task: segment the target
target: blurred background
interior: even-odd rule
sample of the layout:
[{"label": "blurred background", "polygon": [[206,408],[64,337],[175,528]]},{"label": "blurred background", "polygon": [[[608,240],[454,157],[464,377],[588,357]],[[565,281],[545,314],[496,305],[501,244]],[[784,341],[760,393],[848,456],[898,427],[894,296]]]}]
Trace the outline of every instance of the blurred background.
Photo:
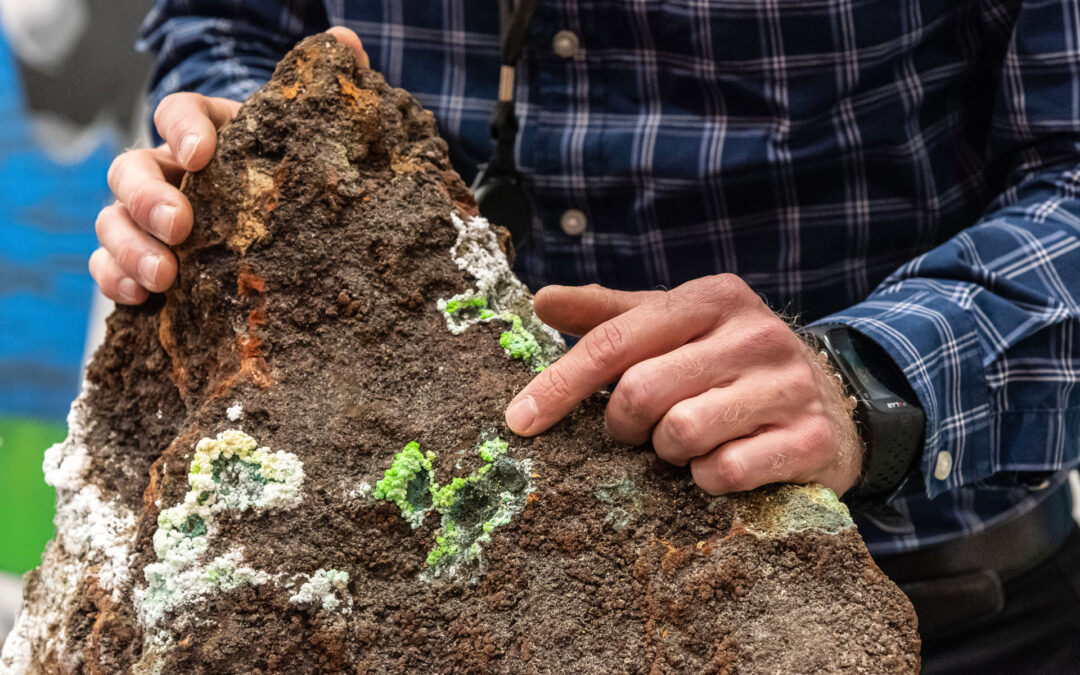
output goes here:
[{"label": "blurred background", "polygon": [[142,95],[150,60],[133,49],[139,23],[149,10],[150,0],[0,0],[0,644],[9,629],[20,599],[20,575],[39,564],[44,545],[52,535],[53,492],[43,481],[41,466],[44,449],[66,436],[66,417],[72,399],[78,394],[86,351],[100,339],[102,317],[112,308],[96,291],[87,270],[87,259],[96,246],[94,222],[97,211],[109,200],[105,174],[112,159],[123,148],[143,141]]}]

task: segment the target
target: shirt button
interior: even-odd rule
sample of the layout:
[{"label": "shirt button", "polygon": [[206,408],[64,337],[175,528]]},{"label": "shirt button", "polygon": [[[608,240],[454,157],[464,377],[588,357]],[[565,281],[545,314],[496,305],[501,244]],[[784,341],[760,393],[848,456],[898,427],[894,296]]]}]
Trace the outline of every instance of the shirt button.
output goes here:
[{"label": "shirt button", "polygon": [[563,58],[571,58],[575,56],[579,47],[579,37],[574,33],[567,30],[562,30],[555,34],[552,43],[553,50],[556,55]]},{"label": "shirt button", "polygon": [[575,209],[569,209],[562,214],[560,221],[561,230],[568,235],[575,236],[582,234],[586,228],[587,224],[587,220],[585,215],[582,211]]},{"label": "shirt button", "polygon": [[943,480],[947,479],[951,471],[953,461],[951,454],[947,451],[942,451],[938,453],[934,472],[934,477],[939,480]]}]

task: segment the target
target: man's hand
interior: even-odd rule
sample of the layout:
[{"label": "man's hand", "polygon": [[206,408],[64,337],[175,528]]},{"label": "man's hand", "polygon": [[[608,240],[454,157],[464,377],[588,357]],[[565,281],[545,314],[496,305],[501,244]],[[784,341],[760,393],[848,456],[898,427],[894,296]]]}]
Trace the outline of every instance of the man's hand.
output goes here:
[{"label": "man's hand", "polygon": [[722,275],[693,280],[671,291],[619,292],[594,285],[580,288],[553,286],[542,289],[534,299],[538,317],[561,332],[585,336],[564,356],[542,372],[509,404],[506,421],[514,432],[527,436],[545,431],[589,395],[619,378],[606,409],[606,430],[617,441],[637,446],[650,440],[661,459],[682,467],[689,463],[694,481],[713,495],[744,490],[775,482],[819,482],[841,495],[857,482],[862,465],[862,447],[851,416],[852,405],[821,355],[816,354],[736,275]]},{"label": "man's hand", "polygon": [[[235,116],[240,107],[240,102],[193,93],[177,93],[164,98],[154,114],[155,127],[166,142],[156,148],[130,150],[117,157],[108,171],[108,183],[117,201],[99,213],[95,226],[100,245],[89,260],[90,272],[106,296],[121,304],[139,304],[148,297],[148,291],[162,292],[174,282],[177,271],[177,260],[167,245],[179,244],[189,235],[193,224],[193,213],[189,202],[177,187],[186,171],[197,171],[205,167],[213,155],[217,138],[217,129]],[[352,49],[361,66],[369,68],[369,60],[356,34],[348,29],[337,27],[327,31]]]}]

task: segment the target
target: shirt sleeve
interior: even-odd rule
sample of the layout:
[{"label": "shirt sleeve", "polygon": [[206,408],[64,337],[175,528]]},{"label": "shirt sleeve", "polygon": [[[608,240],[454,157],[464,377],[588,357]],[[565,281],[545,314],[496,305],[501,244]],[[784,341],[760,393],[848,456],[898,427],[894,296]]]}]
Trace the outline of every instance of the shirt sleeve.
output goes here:
[{"label": "shirt sleeve", "polygon": [[929,498],[963,485],[1014,486],[1026,476],[1063,470],[1080,462],[1080,112],[1079,6],[1075,0],[1025,1],[1020,5],[1003,60],[987,146],[989,164],[1008,175],[1004,188],[979,221],[940,246],[915,259],[891,274],[865,301],[822,320],[846,324],[877,341],[901,367],[926,411],[927,425],[921,468]]},{"label": "shirt sleeve", "polygon": [[329,23],[324,5],[317,0],[157,0],[142,26],[136,48],[154,53],[155,65],[149,85],[148,110],[154,110],[163,98],[174,92],[187,91],[242,101],[270,78],[277,63],[295,43],[304,37],[328,29]]}]

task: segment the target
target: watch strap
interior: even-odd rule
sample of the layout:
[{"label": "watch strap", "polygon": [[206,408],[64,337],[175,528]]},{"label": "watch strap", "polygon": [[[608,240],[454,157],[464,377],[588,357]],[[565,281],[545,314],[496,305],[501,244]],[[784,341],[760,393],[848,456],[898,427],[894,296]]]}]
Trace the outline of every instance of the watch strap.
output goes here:
[{"label": "watch strap", "polygon": [[[881,497],[893,491],[912,470],[921,454],[925,424],[925,415],[900,369],[881,347],[869,338],[843,324],[817,324],[800,329],[801,335],[812,337],[815,348],[825,352],[843,382],[846,392],[857,400],[854,418],[865,447],[862,476],[859,481],[845,496],[855,498]],[[872,377],[873,395],[856,374],[857,370],[864,381]]]}]

